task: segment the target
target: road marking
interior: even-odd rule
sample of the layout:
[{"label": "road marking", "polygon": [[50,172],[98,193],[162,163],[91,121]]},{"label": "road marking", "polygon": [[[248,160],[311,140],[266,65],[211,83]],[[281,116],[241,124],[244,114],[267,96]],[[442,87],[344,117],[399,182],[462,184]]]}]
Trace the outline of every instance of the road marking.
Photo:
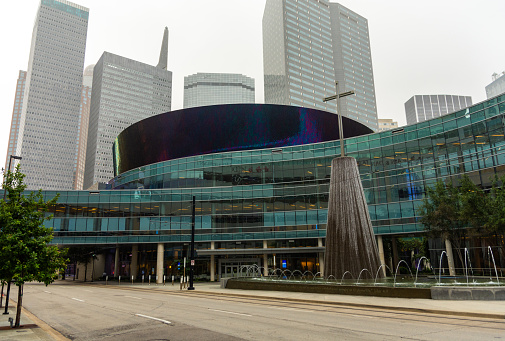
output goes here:
[{"label": "road marking", "polygon": [[209,309],[209,310],[217,312],[232,314],[237,315],[252,317],[252,315],[239,313],[235,312],[226,311],[211,309]]},{"label": "road marking", "polygon": [[43,292],[50,293],[52,292],[46,291]]},{"label": "road marking", "polygon": [[135,316],[143,317],[146,318],[154,320],[167,324],[171,324],[171,322],[166,320],[161,319],[149,316],[141,314],[135,314]]},{"label": "road marking", "polygon": [[83,291],[90,292],[92,293],[94,291],[89,290],[85,290]]},{"label": "road marking", "polygon": [[80,299],[74,298],[71,299],[81,302],[83,302],[85,301]]},{"label": "road marking", "polygon": [[302,312],[321,312],[319,311],[311,310],[299,309],[283,307],[272,307],[275,309],[291,311]]},{"label": "road marking", "polygon": [[354,317],[370,318],[377,318],[372,316],[359,315],[350,315]]},{"label": "road marking", "polygon": [[137,299],[141,300],[142,298],[131,296],[123,296],[129,298]]}]

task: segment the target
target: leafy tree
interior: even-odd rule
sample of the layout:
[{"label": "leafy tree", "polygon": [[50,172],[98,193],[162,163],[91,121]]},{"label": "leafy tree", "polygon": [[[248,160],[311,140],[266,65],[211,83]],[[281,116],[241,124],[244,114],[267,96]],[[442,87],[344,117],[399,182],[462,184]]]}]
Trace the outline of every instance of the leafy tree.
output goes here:
[{"label": "leafy tree", "polygon": [[23,182],[25,175],[20,172],[19,164],[14,172],[8,171],[4,174],[3,188],[7,193],[7,200],[0,201],[0,278],[6,282],[13,281],[18,287],[18,297],[15,327],[19,327],[21,312],[23,292],[23,286],[25,282],[35,281],[42,282],[47,285],[51,283],[57,278],[58,272],[65,268],[66,261],[64,253],[56,246],[47,245],[53,239],[52,228],[43,226],[44,220],[49,220],[53,217],[46,214],[50,206],[56,204],[58,196],[46,202],[43,199],[41,190],[36,192],[24,193],[26,186]]},{"label": "leafy tree", "polygon": [[492,187],[487,197],[485,202],[487,209],[484,213],[485,213],[481,218],[481,224],[489,236],[494,236],[501,252],[503,257],[505,257],[505,240],[504,242],[505,229],[505,174],[500,178],[495,178],[493,182]]},{"label": "leafy tree", "polygon": [[461,252],[462,242],[463,238],[466,234],[467,219],[463,214],[463,206],[464,200],[459,187],[454,186],[452,182],[446,183],[439,179],[433,188],[426,188],[426,195],[418,209],[418,214],[421,215],[420,221],[425,227],[425,229],[430,237],[437,237],[448,238],[456,249],[459,259],[463,264],[463,256]]},{"label": "leafy tree", "polygon": [[[90,261],[98,260],[96,249],[92,247],[84,246],[75,246],[69,248],[67,254],[70,260],[74,265],[75,272],[77,269],[77,262],[85,265],[84,281],[88,280],[87,279],[87,268]],[[75,279],[75,273],[74,275],[74,281]],[[93,276],[92,279],[93,281]]]}]

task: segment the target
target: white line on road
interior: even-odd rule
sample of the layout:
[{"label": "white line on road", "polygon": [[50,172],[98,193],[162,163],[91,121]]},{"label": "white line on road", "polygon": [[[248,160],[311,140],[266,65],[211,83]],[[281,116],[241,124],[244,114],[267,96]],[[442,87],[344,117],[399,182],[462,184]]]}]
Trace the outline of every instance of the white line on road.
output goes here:
[{"label": "white line on road", "polygon": [[218,312],[231,314],[245,316],[252,317],[252,315],[239,313],[235,312],[226,311],[210,309],[208,310]]},{"label": "white line on road", "polygon": [[43,292],[50,293],[52,292],[46,291]]},{"label": "white line on road", "polygon": [[85,301],[80,299],[74,298],[71,299],[81,302],[83,302]]},{"label": "white line on road", "polygon": [[350,315],[354,317],[370,318],[376,318],[372,316],[359,315]]},{"label": "white line on road", "polygon": [[137,299],[141,300],[142,298],[131,296],[125,296],[127,295],[123,296],[129,298]]},{"label": "white line on road", "polygon": [[146,318],[154,320],[167,324],[171,324],[171,322],[166,320],[161,319],[149,316],[141,314],[135,314],[135,316],[143,317]]},{"label": "white line on road", "polygon": [[88,290],[84,290],[84,291],[92,293],[94,291]]}]

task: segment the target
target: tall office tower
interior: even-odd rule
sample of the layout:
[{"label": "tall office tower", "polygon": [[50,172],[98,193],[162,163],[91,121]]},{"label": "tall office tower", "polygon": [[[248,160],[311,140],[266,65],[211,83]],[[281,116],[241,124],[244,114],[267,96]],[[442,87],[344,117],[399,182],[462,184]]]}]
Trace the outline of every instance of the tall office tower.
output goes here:
[{"label": "tall office tower", "polygon": [[114,141],[119,133],[132,124],[148,117],[171,111],[172,72],[167,70],[168,54],[168,29],[165,28],[159,62],[157,66],[152,66],[107,52],[104,52],[94,68],[91,103],[86,153],[86,162],[83,188],[87,189],[96,184],[104,183],[114,177],[112,149]]},{"label": "tall office tower", "polygon": [[18,142],[16,148],[16,154],[22,156],[22,170],[26,175],[25,181],[28,189],[45,189],[64,190],[73,188],[75,151],[78,133],[81,91],[89,11],[88,9],[65,0],[41,0],[34,24],[20,125]]},{"label": "tall office tower", "polygon": [[394,119],[378,119],[378,131],[384,131],[399,127],[398,126],[398,122],[394,121],[392,120]]},{"label": "tall office tower", "polygon": [[85,167],[87,142],[89,119],[91,97],[92,89],[92,83],[94,64],[93,64],[86,67],[84,71],[81,98],[81,102],[79,115],[80,121],[79,119],[78,138],[76,148],[76,157],[74,167],[74,184],[73,189],[78,190],[82,190],[83,186]]},{"label": "tall office tower", "polygon": [[10,131],[5,165],[4,169],[7,170],[9,163],[10,155],[15,155],[17,141],[18,141],[19,126],[22,108],[26,78],[26,71],[21,71],[20,69],[16,85],[16,91],[12,115]]},{"label": "tall office tower", "polygon": [[255,88],[254,79],[240,74],[206,73],[198,73],[184,77],[184,108],[203,106],[209,105],[226,104],[255,103]]},{"label": "tall office tower", "polygon": [[339,82],[339,92],[354,90],[356,94],[340,100],[339,112],[345,116],[358,121],[377,131],[378,125],[370,45],[367,19],[337,3],[331,3],[326,0],[267,0],[263,17],[263,40],[265,103],[294,105],[326,110],[332,112],[337,111],[335,102],[322,103],[322,99],[335,93],[335,81]]},{"label": "tall office tower", "polygon": [[505,93],[505,71],[500,74],[494,73],[492,76],[493,82],[488,85],[485,87],[486,93],[488,99],[499,95],[503,93]]},{"label": "tall office tower", "polygon": [[433,118],[445,115],[472,105],[472,101],[471,96],[445,95],[415,95],[405,102],[405,108],[407,124],[411,124],[424,121]]}]

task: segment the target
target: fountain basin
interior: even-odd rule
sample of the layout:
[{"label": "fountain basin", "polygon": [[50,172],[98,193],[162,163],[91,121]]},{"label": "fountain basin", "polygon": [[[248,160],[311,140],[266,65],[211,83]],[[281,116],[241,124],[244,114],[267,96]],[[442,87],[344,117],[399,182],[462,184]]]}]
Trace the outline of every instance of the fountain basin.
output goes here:
[{"label": "fountain basin", "polygon": [[498,287],[486,286],[472,287],[450,286],[435,286],[431,288],[431,298],[438,300],[505,300],[505,287]]},{"label": "fountain basin", "polygon": [[226,281],[225,287],[231,289],[254,290],[280,291],[331,294],[367,296],[406,298],[418,298],[429,299],[432,297],[430,288],[400,287],[375,286],[357,285],[339,285],[318,283],[302,282],[297,283],[280,281],[279,282],[267,281],[262,281],[243,279],[231,278]]}]

